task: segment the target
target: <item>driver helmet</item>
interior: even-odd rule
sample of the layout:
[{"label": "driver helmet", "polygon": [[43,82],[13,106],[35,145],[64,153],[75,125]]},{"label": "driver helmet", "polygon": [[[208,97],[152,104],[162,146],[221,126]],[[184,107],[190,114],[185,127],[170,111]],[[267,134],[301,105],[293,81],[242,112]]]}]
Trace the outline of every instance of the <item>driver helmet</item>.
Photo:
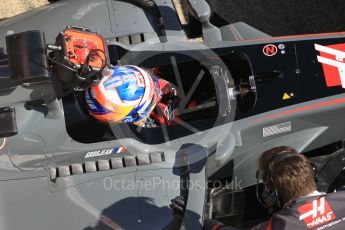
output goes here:
[{"label": "driver helmet", "polygon": [[89,114],[98,120],[104,122],[115,122],[138,123],[147,118],[155,107],[160,98],[160,85],[155,75],[139,67],[130,65],[124,66],[116,66],[112,68],[109,75],[103,77],[98,84],[93,86],[85,92],[85,96]]}]

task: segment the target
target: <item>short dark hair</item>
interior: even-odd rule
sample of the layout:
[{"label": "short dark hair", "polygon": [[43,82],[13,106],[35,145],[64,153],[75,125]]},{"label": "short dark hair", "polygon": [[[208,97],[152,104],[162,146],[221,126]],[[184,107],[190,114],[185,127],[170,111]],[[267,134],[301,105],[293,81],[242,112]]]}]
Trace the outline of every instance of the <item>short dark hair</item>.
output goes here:
[{"label": "short dark hair", "polygon": [[[291,201],[309,194],[316,190],[316,184],[314,178],[314,173],[310,162],[308,158],[302,154],[298,153],[295,149],[287,146],[281,146],[270,149],[262,154],[259,159],[259,169],[261,172],[262,177],[267,186],[271,189],[276,189],[278,193],[281,197],[284,203]],[[290,156],[282,159],[283,155],[289,155]]]}]

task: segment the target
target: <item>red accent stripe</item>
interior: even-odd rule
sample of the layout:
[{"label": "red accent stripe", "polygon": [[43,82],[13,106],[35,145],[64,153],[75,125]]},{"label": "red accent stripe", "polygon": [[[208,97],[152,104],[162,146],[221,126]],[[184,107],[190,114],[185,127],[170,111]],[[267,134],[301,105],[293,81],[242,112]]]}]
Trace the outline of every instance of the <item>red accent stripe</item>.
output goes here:
[{"label": "red accent stripe", "polygon": [[271,218],[268,223],[266,227],[266,230],[272,230],[271,224],[272,222],[272,218]]},{"label": "red accent stripe", "polygon": [[212,229],[213,230],[217,230],[225,225],[220,224],[217,224],[213,226]]},{"label": "red accent stripe", "polygon": [[298,108],[282,112],[266,116],[255,120],[255,122],[259,122],[262,121],[276,118],[291,114],[301,113],[302,112],[315,109],[322,107],[325,107],[338,104],[345,103],[345,98],[339,98],[341,99],[337,99],[325,102],[315,104],[311,105],[305,106]]},{"label": "red accent stripe", "polygon": [[266,40],[272,40],[274,42],[276,40],[288,39],[295,38],[313,37],[318,36],[322,36],[339,35],[345,35],[345,32],[334,32],[330,33],[326,33],[308,34],[300,35],[282,36],[274,37],[260,38],[254,39],[242,40],[241,42],[255,41],[259,41],[261,40],[265,41]]},{"label": "red accent stripe", "polygon": [[6,138],[3,138],[3,142],[0,146],[0,150],[2,150],[6,144]]}]

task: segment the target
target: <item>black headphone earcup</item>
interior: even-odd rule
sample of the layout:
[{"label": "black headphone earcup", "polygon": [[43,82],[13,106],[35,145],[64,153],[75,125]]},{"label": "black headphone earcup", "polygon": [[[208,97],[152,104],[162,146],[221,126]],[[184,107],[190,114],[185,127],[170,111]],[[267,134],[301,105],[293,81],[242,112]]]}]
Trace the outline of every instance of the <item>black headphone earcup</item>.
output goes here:
[{"label": "black headphone earcup", "polygon": [[272,208],[278,205],[277,197],[277,193],[278,194],[276,190],[272,191],[271,189],[266,186],[265,187],[262,193],[262,198],[264,202],[268,207]]},{"label": "black headphone earcup", "polygon": [[281,207],[281,204],[279,195],[277,189],[275,189],[275,205],[273,205],[279,208]]}]

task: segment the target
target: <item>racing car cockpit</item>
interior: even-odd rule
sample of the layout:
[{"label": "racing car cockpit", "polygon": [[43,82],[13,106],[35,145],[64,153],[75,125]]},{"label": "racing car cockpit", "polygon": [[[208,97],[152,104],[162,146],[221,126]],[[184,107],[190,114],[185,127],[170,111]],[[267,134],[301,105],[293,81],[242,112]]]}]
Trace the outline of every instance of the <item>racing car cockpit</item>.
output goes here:
[{"label": "racing car cockpit", "polygon": [[[75,0],[58,2],[10,20],[0,22],[0,99],[0,213],[0,229],[170,229],[202,229],[204,216],[230,225],[251,224],[244,220],[248,210],[255,210],[260,214],[265,212],[256,201],[254,185],[258,182],[255,176],[258,156],[267,149],[286,144],[310,157],[320,171],[317,178],[320,191],[333,191],[344,185],[344,154],[341,143],[345,139],[343,116],[345,110],[344,88],[338,67],[344,64],[333,55],[344,54],[344,33],[339,33],[286,37],[272,37],[242,22],[230,24],[214,23],[216,15],[205,1],[182,1],[186,25],[177,17],[177,1],[155,0]],[[187,203],[185,215],[179,223],[173,222],[172,211],[167,207],[176,196],[183,196]],[[23,31],[38,28],[44,29],[48,44],[42,31]],[[207,180],[220,182],[220,187],[210,185]],[[225,188],[227,182],[234,182],[235,187]],[[78,24],[84,27],[70,26],[64,29],[69,24]],[[335,66],[325,66],[330,60]],[[260,218],[249,216],[253,222]],[[92,32],[99,29],[101,34]]]},{"label": "racing car cockpit", "polygon": [[[137,49],[124,51],[122,47],[112,44],[107,44],[108,50],[99,35],[82,28],[70,27],[59,35],[56,46],[47,46],[54,50],[50,55],[49,59],[52,64],[57,76],[53,82],[58,96],[62,98],[64,109],[67,133],[75,140],[84,143],[94,143],[125,138],[132,138],[148,144],[159,144],[196,133],[229,122],[236,113],[244,113],[248,111],[255,105],[256,97],[256,91],[255,82],[249,59],[245,54],[232,52],[219,55],[209,50],[203,49],[197,49],[198,45],[187,51],[172,51],[177,49],[172,46],[170,52],[166,44],[163,51],[148,50],[146,46]],[[85,95],[86,90],[102,78],[102,74],[111,66],[123,66],[128,65],[139,66],[151,74],[160,81],[165,81],[165,88],[171,88],[166,92],[160,92],[161,101],[144,121],[139,125],[135,122],[100,122],[92,117],[87,109],[88,105]],[[84,132],[87,130],[94,130],[91,132]],[[93,54],[89,51],[96,50]],[[120,59],[115,62],[115,57]],[[106,62],[112,59],[112,63]]]},{"label": "racing car cockpit", "polygon": [[[7,36],[7,49],[8,67],[5,60],[0,73],[6,77],[0,77],[0,123],[2,128],[0,135],[8,143],[0,151],[6,152],[13,165],[13,171],[19,169],[27,174],[36,174],[27,183],[27,187],[42,174],[49,172],[49,191],[62,203],[66,202],[61,196],[67,195],[76,207],[82,207],[94,216],[93,206],[82,198],[92,193],[85,187],[92,186],[104,199],[98,204],[95,200],[94,206],[108,207],[103,201],[114,204],[109,209],[123,209],[133,212],[133,218],[121,219],[116,216],[101,214],[101,223],[110,226],[121,226],[132,230],[142,224],[146,228],[168,226],[172,219],[164,216],[167,212],[155,213],[160,219],[153,222],[146,204],[132,205],[133,201],[124,198],[132,195],[146,197],[154,200],[156,206],[166,206],[171,198],[182,194],[187,200],[186,213],[181,223],[181,229],[193,229],[202,228],[205,206],[207,191],[206,165],[209,157],[221,161],[228,157],[223,153],[212,150],[217,144],[218,136],[227,131],[236,113],[244,113],[254,106],[256,99],[255,83],[249,59],[245,54],[234,52],[216,53],[196,43],[188,44],[189,49],[173,44],[144,45],[132,50],[126,50],[118,61],[110,63],[113,54],[122,48],[114,44],[106,44],[103,37],[84,28],[69,27],[58,36],[56,44],[46,45],[43,31],[31,31]],[[100,120],[98,115],[103,115],[110,111],[107,103],[103,104],[103,113],[92,109],[89,101],[98,91],[104,93],[108,88],[119,94],[119,86],[125,87],[126,97],[122,97],[119,103],[123,103],[128,97],[134,104],[134,110],[138,113],[133,118],[141,115],[139,108],[146,99],[145,92],[149,92],[147,82],[157,91],[157,100],[148,105],[147,116],[135,121],[128,120],[128,116],[124,116],[117,122]],[[153,177],[170,182],[178,181],[178,187],[172,188],[158,187],[151,191],[141,187],[135,189],[133,194],[122,188],[115,191],[116,195],[103,188],[113,188],[114,181],[121,181],[124,177],[129,181],[150,181]],[[36,195],[47,197],[42,188]],[[112,110],[118,117],[121,110]],[[95,97],[94,103],[99,103],[99,98]],[[24,147],[16,145],[20,140]],[[111,186],[107,186],[108,179],[112,182]],[[144,85],[144,90],[140,90],[140,84]],[[140,213],[136,214],[139,206]],[[231,145],[231,141],[225,144]]]}]

